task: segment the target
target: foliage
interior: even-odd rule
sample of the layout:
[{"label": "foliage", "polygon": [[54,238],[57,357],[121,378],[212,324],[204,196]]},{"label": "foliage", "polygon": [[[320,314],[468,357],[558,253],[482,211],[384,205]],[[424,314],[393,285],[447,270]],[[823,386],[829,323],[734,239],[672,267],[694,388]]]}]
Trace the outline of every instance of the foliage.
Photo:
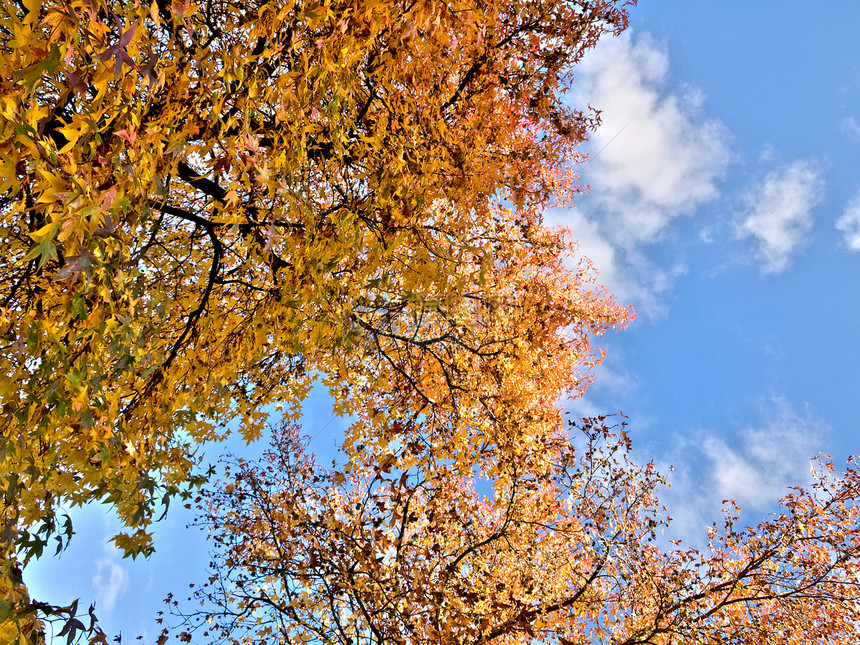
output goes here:
[{"label": "foliage", "polygon": [[58,508],[98,500],[112,505],[128,531],[113,538],[129,555],[151,551],[149,528],[158,507],[201,483],[194,446],[223,435],[225,422],[237,418],[248,441],[259,436],[269,405],[279,401],[293,415],[317,378],[331,390],[339,412],[358,418],[347,443],[381,451],[393,439],[421,436],[434,459],[456,459],[495,444],[512,450],[557,415],[552,404],[565,388],[582,388],[596,359],[588,339],[631,316],[600,291],[586,265],[569,269],[570,241],[542,225],[540,212],[577,192],[570,165],[594,116],[569,110],[561,99],[571,66],[603,34],[625,28],[627,2],[540,0],[451,1],[411,0],[206,0],[201,3],[127,0],[3,0],[0,4],[0,481],[3,495],[2,539],[26,559],[40,555],[54,537],[60,550],[72,531],[59,523]]},{"label": "foliage", "polygon": [[[663,481],[652,467],[632,464],[627,436],[597,417],[572,424],[570,435],[559,428],[511,456],[478,460],[471,471],[440,458],[433,468],[397,468],[399,454],[381,463],[352,461],[343,472],[321,469],[305,451],[295,428],[284,424],[262,466],[236,461],[218,489],[208,493],[208,518],[218,550],[209,583],[195,593],[203,609],[187,616],[181,640],[236,643],[456,643],[664,644],[673,643],[856,643],[860,626],[860,520],[858,513],[860,470],[852,463],[844,477],[835,477],[831,463],[823,462],[809,491],[797,489],[782,500],[782,511],[754,528],[736,529],[736,512],[727,513],[724,527],[712,526],[708,551],[657,546],[658,529],[668,524],[655,494]],[[174,601],[174,612],[186,609]]]},{"label": "foliage", "polygon": [[107,637],[98,624],[94,605],[90,605],[86,612],[78,612],[79,600],[74,600],[67,606],[59,606],[32,599],[24,582],[20,564],[14,557],[4,556],[0,558],[0,642],[4,645],[43,645],[47,642],[55,643],[64,638],[67,645],[84,641],[91,645],[107,645]]},{"label": "foliage", "polygon": [[209,494],[211,524],[222,555],[205,590],[198,634],[227,641],[467,643],[539,641],[574,643],[854,642],[857,636],[858,472],[852,464],[843,479],[822,472],[811,489],[784,498],[784,512],[754,529],[714,528],[709,553],[657,547],[659,475],[629,462],[628,444],[595,419],[568,436],[555,403],[564,392],[581,391],[600,356],[591,339],[632,316],[602,291],[564,233],[544,226],[542,212],[576,195],[576,147],[597,117],[565,108],[562,95],[574,63],[603,35],[624,30],[628,4],[620,0],[302,0],[153,0],[0,0],[0,543],[0,605],[3,635],[40,639],[35,610],[65,621],[61,634],[104,643],[102,631],[77,619],[77,606],[53,607],[29,600],[16,567],[52,546],[61,551],[73,531],[58,509],[97,500],[113,506],[126,530],[113,539],[127,554],[150,553],[154,513],[203,482],[195,451],[200,442],[224,436],[226,422],[237,418],[247,441],[258,438],[275,403],[294,418],[315,380],[330,390],[339,413],[353,416],[342,470],[325,471],[312,462],[291,425],[281,427],[267,468],[238,463],[223,488]]},{"label": "foliage", "polygon": [[12,645],[44,645],[44,640],[41,621],[38,620],[31,605],[29,594],[21,578],[21,571],[16,562],[4,558],[0,563],[0,642]]}]

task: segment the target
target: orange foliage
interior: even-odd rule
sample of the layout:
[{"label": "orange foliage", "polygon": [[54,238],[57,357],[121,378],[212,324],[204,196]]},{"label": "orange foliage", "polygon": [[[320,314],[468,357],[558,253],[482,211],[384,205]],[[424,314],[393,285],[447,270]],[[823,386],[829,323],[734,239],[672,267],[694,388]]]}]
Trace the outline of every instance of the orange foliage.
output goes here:
[{"label": "orange foliage", "polygon": [[[860,634],[860,471],[853,462],[844,476],[836,477],[826,461],[809,491],[797,490],[782,500],[782,512],[754,527],[736,531],[732,515],[719,530],[714,526],[708,551],[658,547],[659,529],[668,523],[655,494],[663,481],[650,464],[641,468],[629,460],[629,442],[598,419],[586,419],[522,447],[516,455],[490,455],[476,461],[472,472],[461,471],[443,458],[424,468],[399,468],[401,450],[382,461],[352,459],[343,472],[322,469],[305,452],[294,427],[282,426],[264,464],[233,463],[219,489],[208,494],[208,517],[218,555],[209,583],[196,594],[202,609],[185,617],[185,636],[225,643],[294,642],[440,644],[539,643],[624,645],[686,643],[853,643]],[[175,613],[188,609],[174,602]]]},{"label": "orange foliage", "polygon": [[0,481],[4,537],[18,531],[17,550],[37,557],[57,531],[57,507],[97,500],[112,504],[128,531],[113,538],[129,554],[151,551],[150,525],[157,506],[199,484],[194,444],[223,435],[226,423],[237,418],[248,441],[257,438],[274,403],[295,415],[316,378],[334,394],[338,411],[358,418],[348,440],[384,452],[389,441],[414,434],[451,459],[498,444],[514,450],[556,417],[554,401],[565,388],[582,388],[596,359],[589,337],[626,322],[631,314],[600,291],[587,267],[567,269],[570,242],[541,224],[541,210],[576,193],[569,166],[593,117],[564,107],[560,92],[574,63],[601,35],[627,26],[622,2],[365,0],[213,0],[199,3],[127,0],[2,1],[0,15]]}]

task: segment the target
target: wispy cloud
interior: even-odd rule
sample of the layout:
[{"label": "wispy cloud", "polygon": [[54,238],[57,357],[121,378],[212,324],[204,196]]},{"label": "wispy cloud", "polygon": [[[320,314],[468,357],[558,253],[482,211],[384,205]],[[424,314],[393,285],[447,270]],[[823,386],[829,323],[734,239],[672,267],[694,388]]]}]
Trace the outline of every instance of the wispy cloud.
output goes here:
[{"label": "wispy cloud", "polygon": [[822,200],[824,192],[824,181],[820,169],[810,160],[798,160],[770,172],[759,185],[750,190],[745,197],[746,208],[743,216],[736,226],[736,234],[739,239],[752,239],[756,247],[755,252],[763,274],[779,274],[788,269],[794,258],[806,246],[813,224],[813,209]]},{"label": "wispy cloud", "polygon": [[729,442],[721,435],[706,431],[693,440],[682,441],[672,458],[675,463],[675,472],[670,474],[671,488],[668,503],[674,526],[673,533],[695,543],[704,537],[706,527],[718,519],[723,500],[734,500],[745,512],[762,513],[773,508],[778,500],[788,493],[788,487],[806,485],[810,479],[810,461],[821,449],[828,428],[807,410],[800,411],[781,396],[764,400],[759,406],[759,420],[739,433],[737,442]]},{"label": "wispy cloud", "polygon": [[860,251],[860,192],[859,190],[847,205],[840,218],[836,221],[835,225],[838,230],[842,232],[844,245],[850,250],[854,252]]},{"label": "wispy cloud", "polygon": [[773,506],[776,500],[785,495],[789,486],[804,484],[809,480],[810,471],[809,467],[810,459],[817,454],[821,437],[821,424],[809,415],[800,415],[783,397],[772,400],[767,411],[771,418],[758,427],[747,428],[742,434],[741,445],[737,448],[731,448],[723,438],[708,437],[702,448],[711,466],[711,477],[714,493],[722,499],[733,499],[743,507],[755,511],[763,511]]},{"label": "wispy cloud", "polygon": [[647,258],[643,248],[661,239],[677,217],[690,214],[718,195],[717,181],[723,176],[730,159],[728,131],[719,121],[707,118],[702,111],[703,94],[690,86],[671,86],[666,48],[645,34],[634,37],[630,33],[604,41],[581,63],[575,83],[575,104],[590,105],[600,110],[602,123],[588,145],[592,155],[582,171],[583,181],[589,184],[592,192],[573,210],[553,213],[554,220],[569,226],[579,240],[585,255],[592,259],[608,288],[649,315],[660,309],[658,296],[672,284],[674,268],[655,267]]},{"label": "wispy cloud", "polygon": [[841,129],[856,139],[860,139],[860,125],[854,117],[847,117],[842,120],[841,125]]},{"label": "wispy cloud", "polygon": [[92,578],[92,585],[96,593],[99,608],[108,612],[113,609],[117,601],[127,590],[129,586],[129,574],[126,570],[117,560],[119,554],[115,549],[105,546],[106,555],[98,560],[96,564],[96,570]]}]

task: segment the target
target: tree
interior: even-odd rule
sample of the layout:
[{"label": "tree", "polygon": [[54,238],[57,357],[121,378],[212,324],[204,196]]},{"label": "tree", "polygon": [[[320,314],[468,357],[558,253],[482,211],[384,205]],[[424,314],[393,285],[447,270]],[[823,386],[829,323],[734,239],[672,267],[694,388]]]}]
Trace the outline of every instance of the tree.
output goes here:
[{"label": "tree", "polygon": [[[272,403],[294,415],[315,379],[335,394],[339,412],[357,416],[349,441],[381,450],[392,440],[426,428],[434,450],[451,455],[517,442],[556,414],[551,404],[564,388],[583,386],[596,359],[589,338],[631,316],[599,290],[586,266],[568,269],[569,241],[541,224],[542,209],[577,192],[569,167],[592,116],[564,108],[558,91],[573,63],[604,33],[623,30],[627,15],[617,2],[221,2],[185,3],[69,0],[52,3],[5,1],[0,4],[0,348],[0,543],[0,577],[19,590],[18,561],[40,556],[54,538],[60,551],[73,530],[62,507],[100,500],[113,506],[127,530],[113,539],[127,554],[149,553],[153,514],[203,481],[194,456],[197,443],[222,436],[226,422],[238,417],[247,440],[256,439]],[[66,627],[76,627],[74,609],[38,604],[43,613],[69,616]],[[27,600],[20,615],[30,621],[35,604]]]},{"label": "tree", "polygon": [[[656,495],[663,481],[650,464],[640,467],[630,461],[630,444],[622,429],[608,427],[606,417],[577,421],[525,446],[517,455],[478,460],[471,471],[441,459],[431,468],[398,468],[399,454],[381,462],[351,460],[343,471],[321,469],[305,451],[295,426],[282,425],[262,466],[236,460],[218,488],[209,492],[206,517],[218,548],[209,583],[195,593],[203,609],[188,614],[180,640],[227,643],[437,643],[474,644],[544,642],[570,644],[767,643],[855,643],[860,632],[860,472],[854,463],[838,478],[829,462],[821,462],[810,490],[797,489],[782,500],[782,511],[754,528],[736,529],[737,510],[730,507],[723,527],[712,526],[708,550],[661,548],[655,538],[668,521]],[[188,609],[174,601],[174,612]]]},{"label": "tree", "polygon": [[596,116],[565,108],[560,94],[572,66],[601,35],[624,29],[628,2],[540,0],[492,1],[367,0],[151,2],[135,0],[3,0],[0,9],[0,470],[6,570],[43,552],[52,536],[60,549],[71,532],[58,509],[99,499],[113,506],[127,530],[113,539],[129,555],[151,551],[150,526],[158,510],[202,482],[194,446],[223,435],[226,422],[237,418],[248,441],[257,438],[273,403],[294,415],[315,379],[335,394],[338,412],[357,417],[346,448],[384,451],[387,442],[421,436],[439,460],[504,444],[511,450],[556,417],[553,403],[565,388],[582,388],[598,355],[589,344],[591,338],[631,316],[598,288],[586,265],[569,269],[570,241],[542,224],[540,213],[578,191],[571,170],[578,144]]}]

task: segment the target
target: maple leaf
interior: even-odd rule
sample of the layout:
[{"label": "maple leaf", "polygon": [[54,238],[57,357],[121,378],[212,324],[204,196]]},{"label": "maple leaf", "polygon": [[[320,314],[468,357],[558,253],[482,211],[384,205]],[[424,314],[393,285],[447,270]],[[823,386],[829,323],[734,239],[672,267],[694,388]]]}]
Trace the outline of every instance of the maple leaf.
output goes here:
[{"label": "maple leaf", "polygon": [[94,55],[94,58],[103,62],[108,62],[111,58],[115,58],[114,72],[114,78],[118,78],[121,73],[123,64],[126,64],[133,68],[137,69],[136,64],[126,51],[126,49],[131,42],[137,30],[137,23],[133,24],[122,33],[122,26],[118,18],[115,16],[116,23],[121,32],[121,34],[117,42],[106,49],[102,52]]}]

